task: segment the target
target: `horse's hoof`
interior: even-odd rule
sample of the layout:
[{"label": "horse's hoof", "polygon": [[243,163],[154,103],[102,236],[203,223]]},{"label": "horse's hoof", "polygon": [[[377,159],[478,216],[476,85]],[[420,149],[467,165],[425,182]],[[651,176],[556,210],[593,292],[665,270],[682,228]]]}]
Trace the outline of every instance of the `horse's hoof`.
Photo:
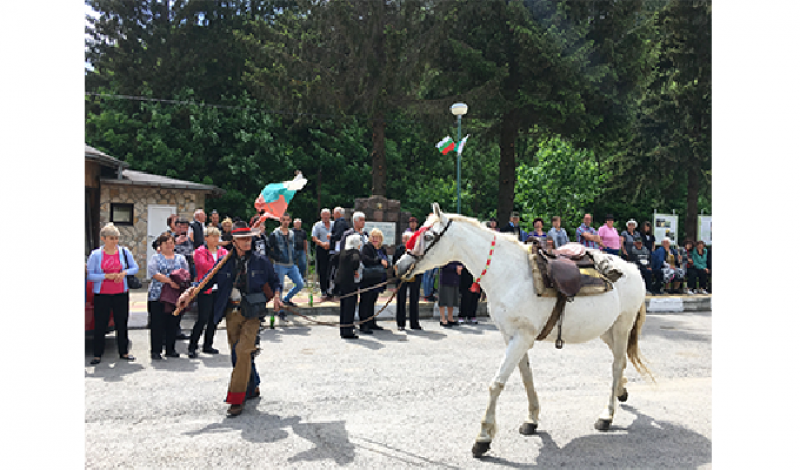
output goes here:
[{"label": "horse's hoof", "polygon": [[623,394],[618,397],[618,400],[621,402],[626,402],[628,398],[628,393],[627,389],[624,389]]},{"label": "horse's hoof", "polygon": [[598,419],[595,424],[595,428],[598,430],[603,431],[608,431],[610,427],[611,423],[611,420],[602,419]]},{"label": "horse's hoof", "polygon": [[472,449],[472,453],[474,458],[478,458],[483,456],[490,448],[490,442],[475,442]]},{"label": "horse's hoof", "polygon": [[524,423],[520,426],[519,430],[520,434],[528,436],[533,435],[535,434],[537,429],[538,425],[533,423]]}]

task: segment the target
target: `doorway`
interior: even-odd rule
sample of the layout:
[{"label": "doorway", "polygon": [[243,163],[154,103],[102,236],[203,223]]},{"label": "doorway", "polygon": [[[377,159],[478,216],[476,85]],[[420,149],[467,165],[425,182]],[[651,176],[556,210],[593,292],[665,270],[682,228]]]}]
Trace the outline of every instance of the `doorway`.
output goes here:
[{"label": "doorway", "polygon": [[[155,253],[152,247],[152,243],[160,234],[169,229],[167,222],[168,217],[176,212],[176,206],[160,205],[150,204],[147,209],[148,213],[146,249],[147,247],[147,257],[145,261],[145,266]],[[150,279],[149,273],[146,279]]]}]

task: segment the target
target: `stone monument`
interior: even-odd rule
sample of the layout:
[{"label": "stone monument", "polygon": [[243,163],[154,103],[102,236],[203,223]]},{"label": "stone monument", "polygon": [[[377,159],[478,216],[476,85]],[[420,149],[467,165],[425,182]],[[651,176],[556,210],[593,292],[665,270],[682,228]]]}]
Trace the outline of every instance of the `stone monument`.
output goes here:
[{"label": "stone monument", "polygon": [[367,233],[374,227],[380,228],[384,235],[384,244],[389,255],[394,256],[394,247],[402,241],[402,233],[408,226],[408,221],[411,216],[410,212],[401,211],[401,206],[399,200],[388,199],[382,196],[372,196],[367,198],[355,198],[355,207],[352,209],[345,209],[345,216],[350,223],[352,219],[353,212],[363,212],[366,218],[365,229]]}]

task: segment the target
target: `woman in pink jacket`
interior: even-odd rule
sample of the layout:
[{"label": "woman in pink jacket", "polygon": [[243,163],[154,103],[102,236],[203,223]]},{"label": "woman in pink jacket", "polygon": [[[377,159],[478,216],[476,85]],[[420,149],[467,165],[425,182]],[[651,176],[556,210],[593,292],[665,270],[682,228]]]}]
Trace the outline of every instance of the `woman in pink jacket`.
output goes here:
[{"label": "woman in pink jacket", "polygon": [[[213,320],[212,310],[217,296],[217,285],[215,284],[198,294],[198,318],[193,327],[188,348],[190,358],[197,358],[197,349],[200,336],[205,326],[205,332],[202,351],[209,354],[218,354],[218,350],[212,347],[215,332],[217,326]],[[212,270],[216,262],[227,255],[227,249],[219,247],[221,231],[214,227],[209,227],[205,240],[205,244],[194,251],[194,260],[197,273],[196,281],[202,280],[206,273]]]}]

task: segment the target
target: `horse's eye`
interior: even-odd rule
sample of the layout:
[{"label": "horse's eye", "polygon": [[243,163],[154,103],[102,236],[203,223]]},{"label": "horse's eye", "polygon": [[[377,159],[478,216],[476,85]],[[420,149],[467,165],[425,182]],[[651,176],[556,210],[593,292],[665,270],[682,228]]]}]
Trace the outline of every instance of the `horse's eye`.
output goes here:
[{"label": "horse's eye", "polygon": [[426,232],[426,235],[425,233],[424,237],[426,241],[430,241],[434,238],[432,233]]}]

